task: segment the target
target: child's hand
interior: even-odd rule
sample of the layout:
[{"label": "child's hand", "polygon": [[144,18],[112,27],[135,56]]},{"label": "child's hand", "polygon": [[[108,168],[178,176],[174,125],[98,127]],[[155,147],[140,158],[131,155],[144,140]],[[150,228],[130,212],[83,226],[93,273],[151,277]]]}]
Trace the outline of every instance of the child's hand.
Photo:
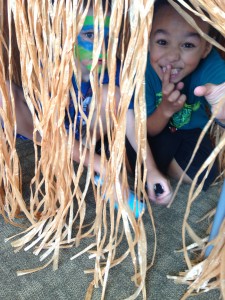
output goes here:
[{"label": "child's hand", "polygon": [[168,180],[155,168],[148,172],[147,181],[147,190],[149,198],[151,201],[157,204],[164,205],[168,205],[170,202],[173,194],[171,186]]},{"label": "child's hand", "polygon": [[171,72],[171,67],[172,66],[168,65],[165,70],[163,75],[162,84],[162,88],[163,98],[161,104],[161,108],[168,117],[172,117],[175,112],[179,111],[183,107],[186,100],[186,96],[180,92],[181,90],[184,86],[183,82],[178,82],[177,84],[170,82]]},{"label": "child's hand", "polygon": [[[205,85],[196,87],[194,91],[194,94],[197,96],[204,96],[207,101],[211,106],[211,109],[212,113],[216,113],[215,117],[218,119],[225,119],[225,83],[223,83],[219,85],[211,84],[210,83]],[[220,104],[220,100],[224,102]],[[218,108],[219,106],[219,110]]]}]

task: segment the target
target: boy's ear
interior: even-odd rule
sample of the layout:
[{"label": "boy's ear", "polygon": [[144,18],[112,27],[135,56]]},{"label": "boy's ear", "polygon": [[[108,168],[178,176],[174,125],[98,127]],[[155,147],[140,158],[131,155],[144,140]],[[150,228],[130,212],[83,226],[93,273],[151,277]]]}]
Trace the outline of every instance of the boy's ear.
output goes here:
[{"label": "boy's ear", "polygon": [[212,48],[212,44],[208,42],[206,42],[205,49],[204,54],[203,52],[203,57],[201,58],[206,58],[207,56],[210,52]]}]

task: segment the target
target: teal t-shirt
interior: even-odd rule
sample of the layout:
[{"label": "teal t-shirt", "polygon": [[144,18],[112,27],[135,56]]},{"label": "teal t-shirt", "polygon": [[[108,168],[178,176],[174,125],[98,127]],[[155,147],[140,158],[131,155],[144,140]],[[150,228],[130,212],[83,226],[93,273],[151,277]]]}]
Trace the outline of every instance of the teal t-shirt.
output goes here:
[{"label": "teal t-shirt", "polygon": [[[217,51],[214,47],[207,57],[201,61],[195,71],[181,81],[185,82],[184,83],[184,88],[181,92],[187,96],[186,103],[182,109],[178,112],[174,114],[170,121],[171,125],[179,129],[186,129],[203,128],[207,122],[209,118],[208,109],[209,111],[209,106],[207,102],[204,97],[198,97],[194,95],[194,89],[198,86],[203,85],[207,83],[219,84],[225,82],[225,61],[221,57]],[[150,60],[148,56],[148,58],[145,78],[146,82],[146,108],[148,116],[152,114],[160,103],[162,99],[162,83],[160,79],[150,64]]]}]

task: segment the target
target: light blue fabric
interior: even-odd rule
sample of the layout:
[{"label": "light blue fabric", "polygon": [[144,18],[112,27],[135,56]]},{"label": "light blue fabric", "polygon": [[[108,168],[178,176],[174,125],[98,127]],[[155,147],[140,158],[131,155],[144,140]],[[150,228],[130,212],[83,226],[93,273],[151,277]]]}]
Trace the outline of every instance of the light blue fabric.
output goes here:
[{"label": "light blue fabric", "polygon": [[[135,217],[136,218],[137,218],[144,212],[146,208],[146,204],[143,202],[137,199],[137,198],[134,193],[130,190],[129,189],[129,194],[128,196],[127,203],[131,211],[134,213]],[[96,174],[94,178],[94,180],[96,187],[99,183],[101,187],[103,183],[103,182],[100,178],[99,174]],[[114,207],[118,210],[119,204],[118,206],[118,202],[115,201]]]},{"label": "light blue fabric", "polygon": [[[210,242],[214,239],[215,239],[218,234],[223,221],[224,221],[225,215],[225,180],[224,180],[221,192],[215,214],[214,219],[211,230],[208,242]],[[205,254],[205,255],[207,258],[210,254],[213,248],[213,245],[209,245],[206,249]]]}]

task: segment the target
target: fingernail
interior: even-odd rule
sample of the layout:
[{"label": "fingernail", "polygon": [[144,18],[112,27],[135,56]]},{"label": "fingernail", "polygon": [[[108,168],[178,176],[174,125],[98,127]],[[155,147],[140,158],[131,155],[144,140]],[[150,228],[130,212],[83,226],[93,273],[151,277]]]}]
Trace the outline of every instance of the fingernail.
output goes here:
[{"label": "fingernail", "polygon": [[154,190],[156,197],[157,197],[164,193],[164,190],[161,184],[160,183],[156,183],[154,186]]}]

